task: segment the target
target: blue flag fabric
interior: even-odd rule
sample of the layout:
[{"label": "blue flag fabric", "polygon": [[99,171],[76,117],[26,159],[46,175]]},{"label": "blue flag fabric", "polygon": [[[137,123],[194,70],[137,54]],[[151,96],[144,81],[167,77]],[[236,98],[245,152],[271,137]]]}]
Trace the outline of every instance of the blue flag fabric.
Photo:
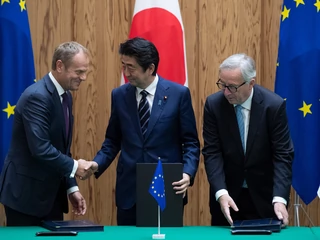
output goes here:
[{"label": "blue flag fabric", "polygon": [[31,39],[28,18],[25,1],[21,0],[1,0],[0,3],[0,79],[1,103],[0,132],[1,137],[0,156],[0,173],[3,166],[3,163],[9,147],[11,138],[14,110],[16,104],[21,94],[25,88],[34,82],[35,78],[34,60],[33,56]]},{"label": "blue flag fabric", "polygon": [[275,91],[286,100],[289,125],[295,149],[295,156],[293,164],[293,177],[292,184],[297,193],[305,204],[309,204],[317,195],[317,191],[320,184],[320,159],[319,155],[320,137],[320,117],[319,113],[320,107],[320,9],[320,1],[302,0],[284,0],[281,15],[278,56],[278,60],[275,85]]},{"label": "blue flag fabric", "polygon": [[164,181],[163,170],[161,160],[158,160],[158,162],[152,181],[149,189],[149,193],[154,197],[160,207],[161,211],[163,211],[164,210],[166,206],[165,187]]}]

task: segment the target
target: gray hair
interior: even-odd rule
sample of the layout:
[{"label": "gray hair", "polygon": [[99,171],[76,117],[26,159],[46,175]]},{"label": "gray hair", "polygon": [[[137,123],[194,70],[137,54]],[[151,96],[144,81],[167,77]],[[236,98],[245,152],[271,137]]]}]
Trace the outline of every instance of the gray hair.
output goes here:
[{"label": "gray hair", "polygon": [[236,54],[232,55],[223,61],[219,68],[219,72],[221,72],[221,70],[229,69],[230,70],[237,69],[239,68],[241,72],[243,78],[246,83],[247,81],[247,83],[251,81],[251,79],[256,77],[256,72],[255,61],[250,57],[243,53],[239,53],[241,54]]},{"label": "gray hair", "polygon": [[88,55],[89,55],[87,48],[76,42],[72,41],[70,42],[66,42],[61,44],[55,49],[52,60],[52,70],[56,70],[56,62],[60,59],[65,66],[67,70],[69,66],[70,66],[74,56],[80,52],[82,51],[84,53]]}]

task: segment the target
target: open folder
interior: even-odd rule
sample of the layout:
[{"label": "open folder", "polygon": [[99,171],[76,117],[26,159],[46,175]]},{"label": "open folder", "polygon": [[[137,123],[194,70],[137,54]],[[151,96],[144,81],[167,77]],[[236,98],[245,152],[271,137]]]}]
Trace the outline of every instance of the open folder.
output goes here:
[{"label": "open folder", "polygon": [[268,218],[264,219],[247,220],[239,221],[234,221],[233,226],[231,226],[231,229],[234,230],[269,230],[273,232],[280,232],[281,230],[282,221],[270,218]]},{"label": "open folder", "polygon": [[104,227],[101,225],[96,224],[91,221],[87,220],[69,220],[67,221],[43,221],[42,224],[43,227],[48,229],[52,231],[66,231],[85,232],[100,231],[104,231]]},{"label": "open folder", "polygon": [[[137,163],[136,166],[136,227],[156,227],[158,224],[158,208],[157,203],[154,199],[149,192],[149,188],[153,178],[153,175],[157,166],[157,163]],[[162,163],[164,182],[165,186],[166,204],[164,211],[160,211],[161,215],[160,220],[162,227],[183,227],[183,199],[181,194],[177,195],[173,189],[172,182],[178,181],[182,179],[183,169],[183,163]]]}]

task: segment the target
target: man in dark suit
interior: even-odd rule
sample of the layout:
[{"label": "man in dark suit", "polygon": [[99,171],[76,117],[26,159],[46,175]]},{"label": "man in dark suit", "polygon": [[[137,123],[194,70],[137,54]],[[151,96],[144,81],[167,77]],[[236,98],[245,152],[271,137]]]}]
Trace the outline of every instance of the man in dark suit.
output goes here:
[{"label": "man in dark suit", "polygon": [[177,194],[185,194],[188,187],[193,181],[198,167],[200,150],[194,113],[192,106],[189,88],[164,79],[156,74],[159,61],[159,54],[153,43],[141,38],[133,38],[121,44],[119,49],[124,73],[129,83],[112,90],[112,104],[111,115],[102,147],[94,159],[98,164],[99,169],[96,175],[97,179],[108,167],[121,149],[117,167],[116,195],[117,215],[117,225],[136,225],[136,163],[157,163],[159,157],[163,163],[183,163],[183,175],[181,180],[172,184]]},{"label": "man in dark suit", "polygon": [[204,109],[204,117],[203,130],[204,146],[203,151],[205,167],[210,187],[210,210],[212,217],[211,225],[231,225],[234,220],[239,220],[265,218],[278,218],[288,225],[288,215],[287,208],[290,192],[292,173],[292,162],[294,154],[293,144],[290,137],[286,113],[286,105],[284,100],[274,93],[260,86],[255,84],[256,72],[254,60],[245,54],[235,54],[226,59],[219,67],[219,78],[217,85],[221,91],[211,95],[207,98]]},{"label": "man in dark suit", "polygon": [[7,226],[15,226],[40,225],[42,220],[63,220],[63,212],[68,212],[67,194],[76,214],[83,215],[86,210],[86,202],[80,193],[74,176],[84,177],[90,169],[96,167],[95,163],[82,160],[77,161],[71,158],[70,149],[73,123],[72,108],[72,97],[69,91],[77,90],[81,82],[85,80],[89,64],[88,50],[76,42],[66,42],[56,48],[52,61],[52,71],[23,92],[16,106],[15,111],[11,144],[0,177],[0,202],[4,205],[7,219]]}]

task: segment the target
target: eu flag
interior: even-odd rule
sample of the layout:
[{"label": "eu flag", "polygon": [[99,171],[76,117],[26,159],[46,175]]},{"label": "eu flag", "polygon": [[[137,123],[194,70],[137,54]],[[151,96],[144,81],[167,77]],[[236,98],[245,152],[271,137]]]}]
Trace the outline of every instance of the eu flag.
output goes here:
[{"label": "eu flag", "polygon": [[275,86],[275,91],[286,100],[289,125],[295,149],[295,158],[293,164],[293,177],[292,184],[297,193],[305,204],[309,204],[317,195],[317,191],[320,183],[320,158],[319,154],[320,142],[320,49],[320,0],[284,0],[282,9],[279,39],[278,59]]},{"label": "eu flag", "polygon": [[160,207],[160,209],[163,211],[165,209],[166,205],[165,188],[163,172],[161,160],[158,160],[158,162],[152,181],[149,189],[149,193],[154,197]]},{"label": "eu flag", "polygon": [[0,79],[1,103],[0,132],[1,137],[0,156],[0,171],[1,171],[5,157],[7,153],[10,143],[13,120],[15,105],[24,89],[34,82],[35,76],[34,62],[32,48],[28,18],[25,1],[23,0],[1,0],[0,11]]}]

